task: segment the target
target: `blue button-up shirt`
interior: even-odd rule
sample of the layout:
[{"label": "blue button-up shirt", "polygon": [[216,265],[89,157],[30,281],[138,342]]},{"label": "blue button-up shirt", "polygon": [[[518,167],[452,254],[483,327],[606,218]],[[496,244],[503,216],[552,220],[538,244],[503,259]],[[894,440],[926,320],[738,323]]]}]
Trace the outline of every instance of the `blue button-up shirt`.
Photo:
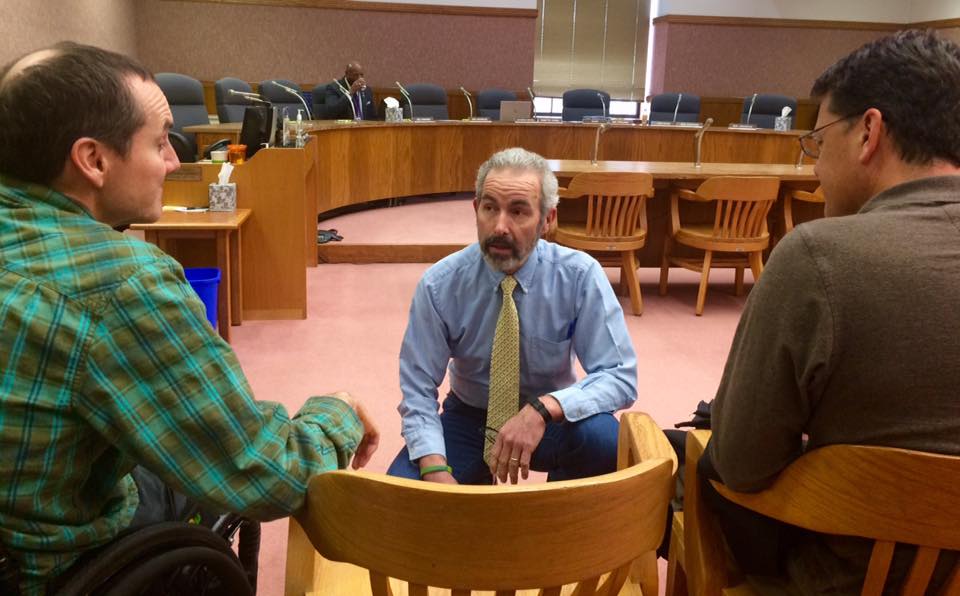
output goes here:
[{"label": "blue button-up shirt", "polygon": [[[541,240],[522,267],[514,274],[519,286],[514,292],[520,323],[520,393],[527,398],[550,394],[558,400],[568,421],[577,421],[601,412],[610,412],[627,407],[636,399],[636,357],[619,302],[598,262],[586,254]],[[487,409],[491,347],[502,300],[498,287],[505,274],[489,267],[476,243],[429,267],[415,290],[400,356],[400,370],[402,431],[412,461],[429,454],[446,455],[442,430],[438,414],[438,387],[449,370],[451,390],[467,405]],[[587,375],[577,382],[573,367],[574,353]]]}]

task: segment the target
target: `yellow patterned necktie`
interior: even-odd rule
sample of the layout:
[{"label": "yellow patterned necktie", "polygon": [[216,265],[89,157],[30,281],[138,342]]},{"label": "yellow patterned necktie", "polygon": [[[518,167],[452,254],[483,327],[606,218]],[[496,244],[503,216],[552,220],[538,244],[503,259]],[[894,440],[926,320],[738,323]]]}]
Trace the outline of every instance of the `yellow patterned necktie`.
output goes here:
[{"label": "yellow patterned necktie", "polygon": [[497,323],[491,353],[489,392],[485,434],[484,459],[489,465],[490,452],[496,438],[496,434],[505,422],[518,413],[519,401],[519,323],[517,310],[513,297],[513,291],[517,283],[513,275],[508,275],[501,281],[502,304]]}]

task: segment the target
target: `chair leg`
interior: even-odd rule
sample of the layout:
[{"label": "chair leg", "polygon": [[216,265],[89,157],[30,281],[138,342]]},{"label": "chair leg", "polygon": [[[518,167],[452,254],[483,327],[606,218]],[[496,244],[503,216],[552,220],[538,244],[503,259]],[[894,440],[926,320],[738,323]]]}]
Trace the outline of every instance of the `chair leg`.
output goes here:
[{"label": "chair leg", "polygon": [[704,308],[705,298],[707,290],[709,275],[712,259],[712,251],[706,250],[704,255],[704,259],[702,267],[701,279],[696,306],[696,315],[701,316]]},{"label": "chair leg", "polygon": [[762,253],[760,250],[749,254],[749,260],[751,269],[754,279],[754,283],[758,282],[763,270]]},{"label": "chair leg", "polygon": [[664,297],[667,293],[667,287],[669,271],[669,257],[673,244],[672,239],[669,235],[665,237],[661,261],[661,266],[659,288],[659,294]]},{"label": "chair leg", "polygon": [[621,267],[621,285],[626,284],[629,291],[633,314],[639,316],[643,314],[643,307],[641,294],[637,274],[637,266],[636,253],[632,250],[621,253],[622,264]]},{"label": "chair leg", "polygon": [[743,295],[743,287],[744,271],[744,267],[740,266],[735,268],[735,293],[738,297]]}]

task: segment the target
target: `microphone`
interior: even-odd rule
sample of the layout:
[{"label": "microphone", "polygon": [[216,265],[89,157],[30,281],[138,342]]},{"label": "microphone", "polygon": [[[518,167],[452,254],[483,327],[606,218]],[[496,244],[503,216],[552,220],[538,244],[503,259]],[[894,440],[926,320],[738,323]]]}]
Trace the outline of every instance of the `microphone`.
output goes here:
[{"label": "microphone", "polygon": [[701,167],[701,147],[702,139],[708,127],[712,125],[713,121],[713,117],[706,119],[699,131],[695,135],[695,167],[697,168]]},{"label": "microphone", "polygon": [[597,165],[598,161],[599,140],[601,135],[610,127],[610,122],[604,122],[598,126],[596,131],[595,138],[595,142],[593,152],[593,156],[591,162],[592,165]]},{"label": "microphone", "polygon": [[750,121],[755,102],[757,98],[758,94],[754,93],[752,96],[751,101],[749,106],[746,120],[745,124],[750,124]]},{"label": "microphone", "polygon": [[336,86],[339,92],[348,100],[354,120],[357,120],[357,116],[356,109],[352,100],[352,97],[348,89],[343,85],[342,85],[338,79],[334,79],[333,82]]},{"label": "microphone", "polygon": [[303,105],[308,116],[308,120],[312,120],[312,114],[303,97],[299,92],[285,85],[281,84],[274,80],[270,82],[282,89],[288,93],[296,97]]},{"label": "microphone", "polygon": [[679,107],[681,103],[682,97],[682,93],[678,93],[678,97],[676,103],[672,121],[671,124],[676,124],[677,120],[678,113]]},{"label": "microphone", "polygon": [[249,92],[245,92],[232,89],[229,89],[228,92],[231,95],[240,96],[250,101],[262,103],[267,105],[271,105],[270,101],[263,100],[259,94]]},{"label": "microphone", "polygon": [[530,87],[526,87],[526,90],[532,102],[536,97],[536,96]]},{"label": "microphone", "polygon": [[413,120],[414,116],[414,112],[413,108],[412,101],[409,94],[405,88],[401,84],[398,80],[395,83],[401,93],[407,101],[409,107],[410,113],[410,119]]},{"label": "microphone", "polygon": [[607,107],[602,93],[598,92],[597,95],[600,100],[602,107],[602,114],[605,119],[607,118]]},{"label": "microphone", "polygon": [[470,93],[461,85],[459,88],[464,95],[467,100],[468,104],[469,112],[469,118],[473,118],[474,111]]}]

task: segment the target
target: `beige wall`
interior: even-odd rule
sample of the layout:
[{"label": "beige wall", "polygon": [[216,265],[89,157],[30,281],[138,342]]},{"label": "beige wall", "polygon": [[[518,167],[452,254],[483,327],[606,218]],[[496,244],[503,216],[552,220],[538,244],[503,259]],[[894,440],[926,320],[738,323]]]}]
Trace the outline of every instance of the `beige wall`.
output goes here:
[{"label": "beige wall", "polygon": [[71,40],[95,45],[133,56],[137,54],[135,31],[134,0],[2,0],[2,15],[0,19],[0,64],[4,64],[31,50],[49,45],[62,40]]},{"label": "beige wall", "polygon": [[203,80],[214,80],[228,75],[254,82],[270,78],[285,78],[301,83],[317,83],[341,76],[346,62],[355,58],[365,65],[367,80],[374,87],[389,87],[395,82],[431,82],[453,90],[461,84],[470,89],[497,86],[519,90],[529,85],[532,79],[536,19],[527,17],[444,15],[148,0],[137,0],[137,34],[139,58],[152,70],[182,72]]}]

